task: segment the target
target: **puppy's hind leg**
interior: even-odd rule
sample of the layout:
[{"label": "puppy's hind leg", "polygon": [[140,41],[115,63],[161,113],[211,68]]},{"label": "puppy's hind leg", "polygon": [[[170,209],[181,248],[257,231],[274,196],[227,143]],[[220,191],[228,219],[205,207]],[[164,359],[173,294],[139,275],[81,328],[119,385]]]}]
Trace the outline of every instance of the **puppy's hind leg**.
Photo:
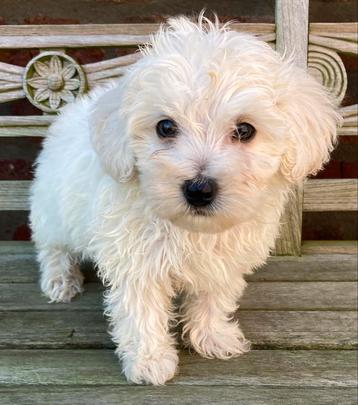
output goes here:
[{"label": "puppy's hind leg", "polygon": [[42,292],[50,299],[50,302],[70,302],[75,295],[82,292],[83,288],[82,287],[84,278],[74,257],[68,251],[65,247],[57,246],[55,247],[47,247],[39,250],[38,257],[40,264],[41,277],[40,282]]}]

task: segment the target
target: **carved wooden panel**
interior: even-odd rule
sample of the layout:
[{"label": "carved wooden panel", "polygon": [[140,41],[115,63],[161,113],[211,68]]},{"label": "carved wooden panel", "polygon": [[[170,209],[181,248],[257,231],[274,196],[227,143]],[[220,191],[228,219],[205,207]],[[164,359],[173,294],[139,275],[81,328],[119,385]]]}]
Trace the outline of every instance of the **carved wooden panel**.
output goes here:
[{"label": "carved wooden panel", "polygon": [[[76,47],[107,46],[119,46],[138,45],[149,40],[149,35],[159,28],[159,24],[135,24],[131,25],[119,24],[106,26],[101,25],[75,26],[8,26],[0,27],[0,48],[40,48],[40,54],[31,60],[25,68],[0,62],[0,103],[18,99],[26,98],[41,111],[48,113],[55,113],[68,102],[72,102],[77,96],[97,86],[118,78],[123,74],[128,66],[138,60],[141,54],[135,53],[99,62],[82,65],[66,54],[65,48]],[[275,41],[274,24],[234,24],[233,28],[242,31],[250,32],[271,44]],[[51,46],[51,50],[46,49]]]},{"label": "carved wooden panel", "polygon": [[[341,102],[345,95],[348,86],[346,70],[342,61],[340,54],[349,54],[354,56],[358,56],[358,23],[342,23],[338,24],[330,23],[316,23],[310,25],[309,38],[308,66],[309,72],[313,75]],[[357,126],[358,116],[357,114],[358,104],[341,108],[341,113],[343,117],[343,124],[339,131],[339,135],[357,135]]]},{"label": "carved wooden panel", "polygon": [[[118,46],[135,45],[147,41],[150,35],[158,28],[158,24],[145,24],[122,25],[90,26],[0,26],[1,48],[39,48],[52,46],[53,50],[40,49],[40,54],[31,60],[25,68],[18,66],[0,62],[0,103],[27,97],[29,101],[42,111],[49,113],[57,112],[62,106],[71,101],[80,94],[98,85],[120,77],[128,66],[140,57],[139,53],[119,57],[95,63],[81,65],[67,55],[64,47]],[[344,23],[342,24],[311,24],[309,32],[308,63],[309,72],[325,85],[331,93],[341,101],[347,89],[347,73],[338,52],[357,54],[357,23]],[[233,24],[234,29],[253,33],[274,46],[276,36],[274,24]],[[357,108],[345,109],[342,112],[345,118],[342,132],[351,135],[356,134]]]}]

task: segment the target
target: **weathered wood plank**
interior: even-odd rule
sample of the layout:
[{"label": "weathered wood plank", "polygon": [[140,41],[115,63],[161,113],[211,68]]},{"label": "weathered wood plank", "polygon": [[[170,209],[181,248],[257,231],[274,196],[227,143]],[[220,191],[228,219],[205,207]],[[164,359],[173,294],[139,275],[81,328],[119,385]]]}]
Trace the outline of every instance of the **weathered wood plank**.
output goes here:
[{"label": "weathered wood plank", "polygon": [[[273,385],[291,387],[305,386],[310,387],[326,386],[347,387],[355,387],[357,383],[356,379],[357,371],[356,367],[357,353],[353,351],[321,351],[313,350],[309,351],[253,350],[247,354],[228,361],[213,359],[205,359],[196,354],[189,354],[186,350],[180,352],[179,372],[176,376],[168,385],[198,385],[221,386],[225,385],[236,386],[260,386]],[[10,350],[1,352],[0,377],[0,385],[12,385],[73,386],[84,385],[89,386],[126,385],[127,383],[121,372],[121,366],[113,350]]]},{"label": "weathered wood plank", "polygon": [[[357,256],[353,254],[349,255],[339,254],[324,254],[322,255],[305,255],[301,257],[290,257],[278,256],[269,258],[268,263],[247,278],[249,282],[254,281],[357,281],[358,276],[357,271]],[[15,256],[12,254],[1,254],[0,248],[0,283],[38,283],[38,265],[35,258],[35,254],[19,254]],[[96,277],[90,263],[83,266],[87,281],[95,281]]]},{"label": "weathered wood plank", "polygon": [[[12,25],[0,26],[0,36],[47,36],[52,35],[56,36],[71,35],[77,36],[96,35],[148,35],[157,31],[160,25],[157,23],[152,24],[144,23],[139,23],[135,24],[92,24],[70,25]],[[271,34],[275,32],[275,24],[267,23],[237,23],[232,24],[232,28],[241,31],[250,32],[260,34]]]},{"label": "weathered wood plank", "polygon": [[345,35],[349,34],[353,34],[357,35],[358,29],[358,22],[348,22],[346,23],[309,23],[309,32],[313,34],[320,35],[327,34],[332,35],[337,35],[341,34]]},{"label": "weathered wood plank", "polygon": [[[276,30],[276,50],[282,54],[291,55],[297,66],[306,69],[307,65],[308,39],[308,23],[309,0],[297,0],[294,2],[288,2],[284,0],[276,0],[275,12]],[[285,212],[282,218],[282,224],[280,230],[280,236],[276,243],[275,253],[279,255],[300,255],[301,249],[302,208],[303,187],[299,184],[294,190],[288,201]]]},{"label": "weathered wood plank", "polygon": [[279,238],[276,240],[274,254],[277,255],[285,255],[299,256],[301,253],[301,241],[302,219],[303,189],[303,185],[299,185],[293,189],[286,204],[285,210],[281,217],[280,221],[281,221],[279,234]]},{"label": "weathered wood plank", "polygon": [[358,255],[358,241],[304,241],[302,248],[302,253],[306,255],[315,254],[347,254]]},{"label": "weathered wood plank", "polygon": [[103,307],[102,301],[102,297],[104,289],[101,283],[97,282],[85,284],[85,291],[82,295],[78,296],[69,304],[59,303],[49,303],[47,298],[42,295],[40,288],[37,284],[26,283],[0,284],[0,311],[50,311],[54,310],[69,311],[102,311]]},{"label": "weathered wood plank", "polygon": [[338,211],[353,211],[358,210],[358,179],[325,179],[323,180],[311,180],[306,183],[304,187],[303,209],[305,212]]},{"label": "weathered wood plank", "polygon": [[[303,246],[303,250],[321,250],[323,254],[306,254],[301,257],[280,256],[270,257],[267,264],[248,277],[249,282],[254,281],[357,281],[358,276],[357,255],[357,242],[341,241],[341,244],[333,244],[323,240],[316,243],[312,242],[305,242]],[[0,242],[0,283],[38,283],[38,265],[36,261],[36,256],[33,244],[29,242]],[[84,264],[83,267],[87,281],[95,281],[96,279],[94,272],[90,264]],[[339,250],[338,254],[328,254],[329,250]],[[345,250],[352,254],[342,254]]]},{"label": "weathered wood plank", "polygon": [[328,311],[247,311],[243,310],[238,312],[238,318],[241,326],[247,338],[252,341],[254,347],[263,348],[325,348],[350,349],[357,347],[357,320],[356,311],[347,312],[345,311],[338,312]]},{"label": "weathered wood plank", "polygon": [[12,211],[23,210],[29,210],[29,191],[30,181],[0,181],[0,210],[8,210]]},{"label": "weathered wood plank", "polygon": [[268,263],[263,267],[247,278],[249,282],[254,281],[345,281],[358,281],[357,256],[354,254],[349,255],[339,254],[324,254],[322,255],[316,254],[314,255],[304,255],[300,257],[292,257],[278,256],[269,258]]},{"label": "weathered wood plank", "polygon": [[269,386],[251,387],[247,386],[237,387],[227,386],[223,387],[215,386],[211,387],[189,386],[139,387],[135,386],[83,387],[60,387],[41,387],[6,388],[0,389],[2,405],[46,405],[50,404],[77,405],[83,404],[88,405],[146,405],[150,404],[161,405],[176,404],[231,405],[235,404],[256,405],[261,404],[280,405],[288,403],[292,405],[313,404],[323,404],[327,405],[348,404],[356,405],[357,401],[357,388],[327,387],[287,387]]},{"label": "weathered wood plank", "polygon": [[101,312],[97,311],[92,313],[87,311],[74,313],[55,310],[50,312],[0,312],[0,322],[1,326],[0,343],[0,348],[56,348],[76,347],[83,348],[103,348],[114,347],[107,331],[107,325]]},{"label": "weathered wood plank", "polygon": [[296,282],[253,282],[249,284],[240,303],[240,309],[275,310],[357,310],[357,298],[358,286],[356,282]]},{"label": "weathered wood plank", "polygon": [[43,138],[46,136],[47,132],[47,127],[41,126],[27,126],[29,127],[21,126],[15,126],[1,127],[0,125],[0,138],[3,137],[16,137],[20,138],[33,137],[39,137]]},{"label": "weathered wood plank", "polygon": [[[312,348],[322,348],[351,349],[357,347],[357,320],[356,311],[256,311],[240,310],[238,315],[241,326],[247,338],[251,340],[256,348]],[[74,348],[110,348],[114,347],[107,332],[107,325],[100,311],[79,311],[75,312],[54,310],[49,312],[43,311],[19,312],[0,312],[0,322],[2,331],[0,335],[0,348]]]},{"label": "weathered wood plank", "polygon": [[0,127],[9,126],[25,126],[23,127],[30,126],[46,126],[46,127],[50,124],[55,120],[56,116],[50,115],[38,116],[0,116]]},{"label": "weathered wood plank", "polygon": [[339,128],[338,129],[338,133],[340,136],[349,135],[353,135],[357,136],[358,134],[358,104],[353,104],[355,105],[351,105],[340,108],[340,112],[343,117],[343,125]]},{"label": "weathered wood plank", "polygon": [[[310,179],[304,184],[303,205],[304,212],[321,211],[353,211],[358,209],[358,179],[330,179],[314,180]],[[0,181],[0,210],[29,210],[28,202],[30,181]],[[294,205],[290,204],[290,211],[292,215],[295,211],[294,207],[298,204]],[[291,221],[284,226],[295,226]],[[292,242],[292,238],[285,241],[290,244]]]},{"label": "weathered wood plank", "polygon": [[[144,43],[149,41],[151,34],[158,30],[160,24],[112,24],[100,25],[92,24],[90,25],[77,25],[15,26],[7,25],[0,28],[0,33],[1,39],[0,48],[50,48],[61,47],[70,48],[74,47],[111,46],[133,46]],[[232,29],[246,32],[250,32],[257,35],[263,40],[270,42],[275,40],[274,24],[243,24],[233,24]]]},{"label": "weathered wood plank", "polygon": [[[27,241],[0,241],[0,258],[2,258],[4,254],[5,255],[16,255],[23,254],[32,255],[32,257],[35,253],[34,243]],[[0,262],[1,264],[1,259]]]},{"label": "weathered wood plank", "polygon": [[[351,282],[279,282],[251,282],[240,301],[240,308],[248,310],[357,310],[357,282]],[[85,285],[85,291],[82,295],[77,297],[69,304],[49,304],[47,298],[42,296],[38,284],[16,284],[0,284],[0,311],[50,311],[54,310],[73,311],[88,311],[103,310],[102,300],[103,288],[101,283],[89,283]]]},{"label": "weathered wood plank", "polygon": [[309,43],[312,44],[323,46],[338,52],[349,53],[354,55],[358,55],[357,43],[352,41],[352,42],[343,38],[343,39],[330,38],[330,37],[314,35],[315,34],[309,34]]}]

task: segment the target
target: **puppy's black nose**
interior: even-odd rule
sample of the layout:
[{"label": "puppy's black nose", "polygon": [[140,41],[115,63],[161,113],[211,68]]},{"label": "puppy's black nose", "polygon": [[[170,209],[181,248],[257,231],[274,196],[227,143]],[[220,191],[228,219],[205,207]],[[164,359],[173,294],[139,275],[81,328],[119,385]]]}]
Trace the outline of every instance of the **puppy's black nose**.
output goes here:
[{"label": "puppy's black nose", "polygon": [[189,204],[196,207],[201,207],[209,205],[214,199],[217,193],[217,184],[214,179],[208,178],[195,178],[197,179],[186,180],[183,185],[183,193],[188,203]]}]

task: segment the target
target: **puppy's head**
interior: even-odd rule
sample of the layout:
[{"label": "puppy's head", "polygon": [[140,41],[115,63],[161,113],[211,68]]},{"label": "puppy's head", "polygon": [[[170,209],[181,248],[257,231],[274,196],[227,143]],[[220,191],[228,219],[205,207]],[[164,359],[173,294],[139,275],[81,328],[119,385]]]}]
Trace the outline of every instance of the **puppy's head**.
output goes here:
[{"label": "puppy's head", "polygon": [[289,62],[281,59],[269,46],[250,35],[236,32],[200,17],[198,24],[181,17],[169,20],[168,28],[163,28],[153,38],[150,45],[142,49],[143,56],[126,74],[119,85],[99,99],[92,118],[93,144],[107,172],[118,181],[138,181],[140,189],[147,203],[157,215],[187,229],[202,232],[219,232],[255,216],[264,202],[277,188],[300,182],[308,175],[317,172],[328,159],[336,138],[336,125],[339,118],[332,102],[322,87],[313,79]]}]

